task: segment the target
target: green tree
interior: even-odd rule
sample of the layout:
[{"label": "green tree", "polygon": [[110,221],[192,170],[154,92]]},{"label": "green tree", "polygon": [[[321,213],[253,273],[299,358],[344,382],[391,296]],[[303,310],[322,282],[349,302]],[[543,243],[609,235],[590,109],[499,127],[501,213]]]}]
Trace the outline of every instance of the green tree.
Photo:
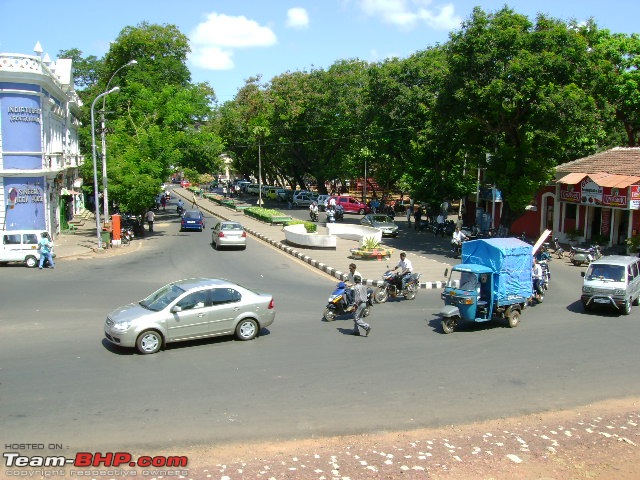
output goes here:
[{"label": "green tree", "polygon": [[[487,14],[478,7],[458,32],[452,34],[446,48],[449,71],[436,107],[442,122],[438,129],[438,143],[447,159],[458,169],[466,156],[477,165],[486,167],[487,177],[502,191],[505,204],[502,221],[507,225],[524,210],[539,189],[552,178],[554,167],[559,163],[591,153],[595,150],[604,133],[595,102],[589,91],[580,87],[590,80],[587,42],[583,35],[563,22],[539,14],[535,24],[506,7],[494,14]],[[491,163],[482,165],[485,153],[492,153]]]}]

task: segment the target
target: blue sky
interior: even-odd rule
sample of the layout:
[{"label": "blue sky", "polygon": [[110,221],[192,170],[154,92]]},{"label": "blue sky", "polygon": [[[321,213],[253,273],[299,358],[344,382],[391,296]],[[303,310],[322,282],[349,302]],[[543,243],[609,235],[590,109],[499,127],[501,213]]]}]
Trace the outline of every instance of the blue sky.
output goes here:
[{"label": "blue sky", "polygon": [[640,32],[637,20],[637,0],[516,0],[509,2],[502,0],[174,0],[0,0],[0,52],[31,54],[37,41],[53,60],[61,49],[79,48],[85,55],[103,56],[123,28],[144,22],[175,25],[190,39],[193,52],[188,61],[194,82],[210,82],[220,101],[230,100],[249,77],[261,75],[264,82],[284,72],[326,68],[338,60],[356,58],[367,61],[379,61],[392,56],[404,58],[419,50],[447,41],[449,33],[469,17],[475,5],[490,13],[506,5],[534,20],[537,13],[545,13],[559,19],[583,21],[593,16],[599,26],[620,33]]}]

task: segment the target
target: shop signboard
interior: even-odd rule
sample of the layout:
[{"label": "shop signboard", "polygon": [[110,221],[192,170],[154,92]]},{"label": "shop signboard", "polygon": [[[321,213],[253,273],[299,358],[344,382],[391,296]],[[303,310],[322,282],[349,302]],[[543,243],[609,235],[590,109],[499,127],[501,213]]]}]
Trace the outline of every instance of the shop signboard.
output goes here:
[{"label": "shop signboard", "polygon": [[580,203],[581,197],[580,190],[576,190],[576,185],[562,185],[560,192],[560,200],[565,202],[574,203]]},{"label": "shop signboard", "polygon": [[6,202],[5,230],[42,230],[46,229],[44,205],[43,177],[4,177],[4,194]]},{"label": "shop signboard", "polygon": [[631,185],[630,188],[630,206],[629,204],[630,209],[634,209],[636,210],[640,209],[640,185]]},{"label": "shop signboard", "polygon": [[602,201],[602,205],[605,206],[627,208],[627,197],[625,189],[621,191],[617,188],[613,187],[603,194]]},{"label": "shop signboard", "polygon": [[601,206],[603,198],[603,188],[596,183],[587,176],[581,183],[581,203],[586,205]]}]

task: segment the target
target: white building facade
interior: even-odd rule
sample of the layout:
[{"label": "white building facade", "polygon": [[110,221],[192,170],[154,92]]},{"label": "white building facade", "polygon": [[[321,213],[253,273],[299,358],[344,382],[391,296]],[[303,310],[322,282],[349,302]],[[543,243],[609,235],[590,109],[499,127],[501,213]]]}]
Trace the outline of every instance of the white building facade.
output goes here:
[{"label": "white building facade", "polygon": [[0,230],[45,230],[54,236],[67,226],[67,221],[84,207],[78,168],[85,161],[79,150],[78,134],[81,102],[74,89],[71,60],[61,59],[51,63],[47,54],[43,57],[39,43],[34,48],[35,55],[0,53]]}]

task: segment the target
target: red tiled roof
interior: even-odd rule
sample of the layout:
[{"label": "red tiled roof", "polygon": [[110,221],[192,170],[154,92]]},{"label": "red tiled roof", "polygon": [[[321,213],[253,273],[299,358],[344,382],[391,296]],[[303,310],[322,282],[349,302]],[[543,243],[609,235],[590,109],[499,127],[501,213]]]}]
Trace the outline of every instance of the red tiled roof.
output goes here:
[{"label": "red tiled roof", "polygon": [[568,173],[576,172],[589,174],[591,178],[598,173],[604,173],[612,175],[640,176],[640,147],[617,147],[612,149],[579,159],[556,166],[557,177],[560,178]]}]

